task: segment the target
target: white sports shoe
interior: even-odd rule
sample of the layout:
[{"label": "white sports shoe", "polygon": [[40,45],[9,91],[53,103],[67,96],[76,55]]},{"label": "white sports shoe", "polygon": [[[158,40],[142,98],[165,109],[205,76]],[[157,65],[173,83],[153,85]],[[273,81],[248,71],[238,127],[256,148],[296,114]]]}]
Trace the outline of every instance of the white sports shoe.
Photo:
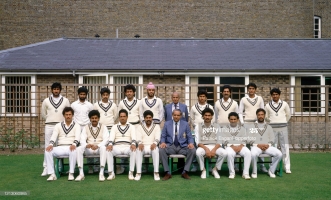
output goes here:
[{"label": "white sports shoe", "polygon": [[55,174],[51,174],[47,180],[48,181],[52,181],[57,180],[57,178]]},{"label": "white sports shoe", "polygon": [[256,173],[252,173],[251,176],[253,178],[257,178],[257,174]]},{"label": "white sports shoe", "polygon": [[109,175],[107,179],[107,180],[111,180],[115,179],[115,174],[116,173],[112,172],[110,173],[109,174]]},{"label": "white sports shoe", "polygon": [[141,174],[136,174],[135,178],[134,179],[134,180],[139,181],[141,178]]},{"label": "white sports shoe", "polygon": [[275,174],[273,173],[269,170],[268,173],[271,179],[272,178],[276,178]]},{"label": "white sports shoe", "polygon": [[250,180],[251,178],[248,174],[244,174],[243,176],[242,174],[242,178],[244,178],[246,180]]},{"label": "white sports shoe", "polygon": [[74,180],[74,175],[71,173],[69,173],[68,177],[68,181],[70,181]]},{"label": "white sports shoe", "polygon": [[286,174],[291,174],[291,170],[287,169],[286,170]]},{"label": "white sports shoe", "polygon": [[221,178],[220,177],[219,173],[218,173],[216,168],[213,168],[212,173],[213,176],[217,179]]},{"label": "white sports shoe", "polygon": [[235,178],[235,174],[230,174],[229,177],[229,179],[234,179]]},{"label": "white sports shoe", "polygon": [[155,181],[159,181],[160,179],[159,173],[158,172],[154,172],[154,179]]},{"label": "white sports shoe", "polygon": [[78,175],[75,180],[76,181],[81,181],[85,179],[85,176],[83,175]]},{"label": "white sports shoe", "polygon": [[47,176],[47,168],[45,166],[41,175],[42,176]]},{"label": "white sports shoe", "polygon": [[133,172],[131,171],[129,171],[128,178],[130,180],[134,180]]},{"label": "white sports shoe", "polygon": [[99,174],[99,181],[101,182],[105,181],[105,178],[103,174]]},{"label": "white sports shoe", "polygon": [[202,170],[201,177],[203,179],[207,178],[206,177],[206,170],[204,170],[206,169]]}]

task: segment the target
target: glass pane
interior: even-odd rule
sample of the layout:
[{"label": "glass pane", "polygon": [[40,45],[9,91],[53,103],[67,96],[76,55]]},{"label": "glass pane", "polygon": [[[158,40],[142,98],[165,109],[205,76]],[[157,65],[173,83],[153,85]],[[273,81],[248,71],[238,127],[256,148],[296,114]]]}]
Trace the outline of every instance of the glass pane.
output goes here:
[{"label": "glass pane", "polygon": [[319,25],[317,24],[315,24],[314,28],[315,26],[315,30],[319,30]]},{"label": "glass pane", "polygon": [[315,24],[318,24],[319,23],[319,19],[317,18],[315,18],[314,22],[315,20]]},{"label": "glass pane", "polygon": [[[241,98],[245,96],[245,86],[241,87],[233,87],[233,85],[245,85],[245,77],[220,77],[220,84],[225,85],[230,85],[232,89],[232,94],[231,98],[239,102]],[[221,93],[220,92],[219,98],[221,98],[223,97]],[[220,91],[222,90],[222,86],[221,85]]]},{"label": "glass pane", "polygon": [[[208,100],[207,99],[208,104],[210,104],[214,106],[214,87],[201,86],[203,87],[198,87],[198,90],[206,90],[208,94],[207,98]],[[198,80],[198,84],[214,84],[214,77],[199,77]]]}]

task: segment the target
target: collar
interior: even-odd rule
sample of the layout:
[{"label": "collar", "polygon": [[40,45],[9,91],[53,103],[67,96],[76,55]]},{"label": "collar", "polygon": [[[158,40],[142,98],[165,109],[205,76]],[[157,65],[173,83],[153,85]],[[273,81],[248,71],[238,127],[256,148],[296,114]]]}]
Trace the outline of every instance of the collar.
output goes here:
[{"label": "collar", "polygon": [[77,102],[80,104],[84,104],[88,102],[85,98],[85,101],[82,103],[78,98]]},{"label": "collar", "polygon": [[257,123],[259,125],[265,125],[266,124],[265,120],[263,123],[260,123],[257,121],[254,122]]},{"label": "collar", "polygon": [[98,123],[98,125],[96,127],[92,126],[92,123],[90,123],[91,127],[94,128],[101,128],[100,123]]},{"label": "collar", "polygon": [[180,120],[177,122],[173,121],[175,120],[173,120],[172,119],[174,126],[176,122],[177,124],[178,126],[180,124]]},{"label": "collar", "polygon": [[253,99],[257,97],[257,95],[255,93],[253,98],[249,97],[249,94],[246,94],[245,96],[251,99]]},{"label": "collar", "polygon": [[[148,96],[144,97],[148,100],[152,100],[148,98]],[[156,98],[155,94],[154,97],[151,99],[156,99]]]},{"label": "collar", "polygon": [[65,119],[64,122],[65,126],[67,126],[69,127],[70,125],[71,126],[74,122],[74,120],[72,120],[71,124],[70,122],[69,126],[67,124],[66,123]]},{"label": "collar", "polygon": [[207,101],[204,105],[201,105],[198,101],[198,104],[197,102],[198,106],[203,107],[203,106],[207,106],[208,105]]},{"label": "collar", "polygon": [[142,122],[146,128],[148,128],[152,127],[154,125],[154,121],[152,119],[152,122],[150,126],[150,127],[147,127],[146,123],[145,122],[145,121]]},{"label": "collar", "polygon": [[54,97],[52,93],[51,97],[57,99],[62,97],[62,95],[60,93],[58,97]]},{"label": "collar", "polygon": [[221,100],[221,102],[228,102],[228,103],[231,102],[231,98],[227,98],[229,99],[226,101],[225,101],[223,97]]},{"label": "collar", "polygon": [[[137,99],[134,97],[133,97],[132,101],[129,101],[127,98],[126,96],[124,100],[131,102],[135,100]],[[147,96],[146,95],[146,97],[147,97]]]},{"label": "collar", "polygon": [[272,104],[277,104],[282,103],[282,100],[278,99],[280,100],[276,103],[276,102],[272,100]]},{"label": "collar", "polygon": [[127,122],[126,123],[125,125],[122,125],[119,121],[117,125],[124,126],[131,123]]}]

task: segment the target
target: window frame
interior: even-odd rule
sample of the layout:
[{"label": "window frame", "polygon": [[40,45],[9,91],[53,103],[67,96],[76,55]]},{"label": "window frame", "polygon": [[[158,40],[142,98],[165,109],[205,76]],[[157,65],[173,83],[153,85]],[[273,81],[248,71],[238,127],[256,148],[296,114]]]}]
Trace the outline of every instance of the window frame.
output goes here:
[{"label": "window frame", "polygon": [[[313,25],[314,29],[313,27],[314,32],[313,37],[316,38],[321,38],[321,17],[319,16],[314,16],[314,21]],[[315,29],[316,23],[315,22],[316,18],[318,21],[318,29]],[[318,31],[318,35],[315,34],[315,31]]]}]

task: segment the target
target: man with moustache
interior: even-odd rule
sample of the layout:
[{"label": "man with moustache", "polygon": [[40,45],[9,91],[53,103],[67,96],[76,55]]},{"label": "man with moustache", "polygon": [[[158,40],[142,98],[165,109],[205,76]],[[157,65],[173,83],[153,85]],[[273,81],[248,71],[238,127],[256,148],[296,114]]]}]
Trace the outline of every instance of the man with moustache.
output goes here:
[{"label": "man with moustache", "polygon": [[161,99],[155,96],[155,87],[153,83],[151,82],[150,81],[146,88],[147,90],[147,96],[141,100],[139,112],[140,112],[140,118],[141,120],[144,119],[143,114],[146,110],[150,110],[152,111],[154,116],[153,120],[155,124],[160,124],[163,119],[164,115],[164,112],[163,103]]},{"label": "man with moustache", "polygon": [[224,85],[222,88],[222,94],[223,98],[216,101],[215,104],[215,114],[217,118],[217,123],[222,124],[228,123],[228,117],[229,113],[234,112],[238,113],[239,112],[238,107],[238,103],[234,100],[230,98],[231,94],[231,86],[229,85]]},{"label": "man with moustache", "polygon": [[162,130],[160,143],[161,143],[159,151],[160,156],[161,160],[165,173],[165,175],[163,179],[164,181],[172,178],[171,172],[169,171],[168,160],[168,156],[174,154],[181,154],[186,156],[186,160],[184,169],[181,176],[185,179],[190,179],[188,172],[196,153],[196,150],[194,146],[194,140],[191,134],[191,131],[189,125],[186,121],[180,120],[182,116],[181,110],[175,109],[172,115],[173,120],[165,122],[164,126]]},{"label": "man with moustache", "polygon": [[160,129],[159,125],[154,124],[153,119],[153,113],[149,110],[148,110],[144,112],[144,122],[136,129],[136,133],[137,137],[138,147],[136,155],[136,167],[137,173],[135,179],[136,181],[140,180],[141,176],[141,172],[143,156],[147,154],[148,155],[152,155],[154,171],[154,180],[158,181],[159,179],[160,181],[159,172],[159,150],[157,146],[159,144],[160,140]]},{"label": "man with moustache", "polygon": [[223,162],[227,155],[227,152],[222,148],[220,143],[218,131],[220,131],[218,123],[211,123],[214,114],[213,110],[209,108],[205,108],[202,112],[204,123],[198,123],[195,129],[195,135],[196,143],[198,147],[196,151],[196,157],[200,167],[201,172],[201,178],[204,179],[206,178],[206,169],[204,165],[204,157],[211,159],[217,155],[217,159],[215,167],[212,170],[212,174],[215,178],[219,179],[220,177],[218,171],[221,169]]},{"label": "man with moustache", "polygon": [[[81,129],[79,125],[73,121],[74,111],[71,107],[65,107],[62,112],[65,120],[62,122],[55,125],[49,144],[45,149],[45,153],[47,169],[47,174],[51,174],[47,180],[48,181],[53,181],[57,179],[54,170],[54,157],[63,156],[69,156],[69,171],[68,180],[70,181],[74,180],[74,173],[76,162],[77,156],[76,147],[79,143],[80,139]],[[58,146],[54,147],[56,140]]]},{"label": "man with moustache", "polygon": [[[90,122],[90,118],[89,120],[88,114],[92,109],[93,111],[93,105],[89,102],[86,100],[88,93],[88,91],[86,87],[81,87],[77,90],[78,94],[78,100],[72,103],[71,106],[75,113],[74,118],[75,123],[76,123],[81,126],[81,130],[83,130],[85,126],[89,124]],[[93,164],[94,163],[94,159],[92,158],[88,158],[87,160],[88,164]],[[93,173],[93,166],[91,165],[89,167],[89,173]],[[98,167],[96,166],[95,165],[94,171],[98,171]]]},{"label": "man with moustache", "polygon": [[[83,168],[84,168],[83,163],[84,155],[100,155],[101,164],[106,160],[106,146],[105,146],[108,142],[109,133],[107,127],[103,124],[99,123],[100,115],[99,110],[91,110],[88,115],[90,119],[90,124],[89,124],[83,128],[81,135],[80,145],[77,149],[77,163],[79,170],[79,176],[76,177],[75,181],[81,181],[85,179]],[[104,174],[104,166],[100,166],[100,175]]]},{"label": "man with moustache", "polygon": [[[52,95],[47,98],[42,102],[41,113],[42,117],[45,121],[45,147],[49,144],[54,128],[56,124],[63,121],[64,119],[62,113],[63,109],[70,106],[70,104],[69,100],[61,95],[62,86],[60,83],[56,82],[52,84],[51,89]],[[42,174],[40,175],[42,176],[47,176],[47,172],[46,159],[44,155],[43,167],[44,167]]]},{"label": "man with moustache", "polygon": [[255,140],[250,141],[251,146],[251,153],[252,165],[253,167],[251,177],[253,178],[257,178],[257,159],[260,154],[264,153],[269,155],[273,157],[272,162],[268,171],[268,175],[272,178],[276,178],[275,173],[277,166],[279,162],[282,158],[282,154],[281,151],[271,145],[275,144],[274,143],[274,135],[273,130],[271,126],[265,123],[265,115],[266,113],[264,109],[260,108],[256,111],[257,120],[255,123],[247,125],[248,133],[252,138],[255,138]]},{"label": "man with moustache", "polygon": [[[124,109],[119,110],[119,123],[112,128],[109,136],[106,155],[107,157],[108,171],[110,175],[106,180],[111,180],[115,178],[115,176],[113,172],[113,168],[114,156],[121,155],[129,155],[130,163],[129,172],[128,176],[129,180],[134,180],[133,171],[134,171],[136,156],[136,133],[134,125],[127,122],[128,116],[128,112]],[[99,180],[103,182],[104,178],[100,176]],[[105,166],[105,163],[101,163],[101,166]]]}]

